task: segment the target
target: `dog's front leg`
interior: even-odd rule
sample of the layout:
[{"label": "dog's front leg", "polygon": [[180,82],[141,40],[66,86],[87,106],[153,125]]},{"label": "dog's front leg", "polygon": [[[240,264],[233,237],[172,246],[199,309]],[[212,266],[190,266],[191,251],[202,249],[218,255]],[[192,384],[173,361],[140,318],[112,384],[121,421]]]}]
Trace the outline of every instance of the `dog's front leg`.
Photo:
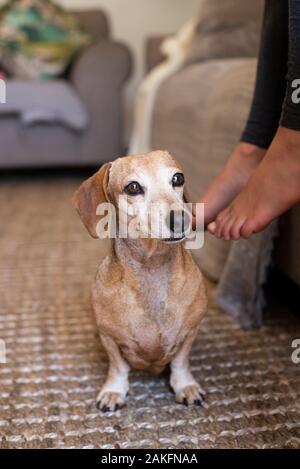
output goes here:
[{"label": "dog's front leg", "polygon": [[130,368],[126,361],[122,357],[118,347],[111,337],[100,335],[101,340],[109,358],[109,367],[105,383],[102,388],[97,398],[97,407],[104,412],[111,411],[115,411],[123,407],[124,407],[127,393],[129,388],[128,375]]},{"label": "dog's front leg", "polygon": [[194,404],[200,406],[202,405],[204,399],[205,393],[201,386],[197,383],[190,370],[189,361],[189,355],[192,344],[197,333],[197,331],[188,336],[170,364],[171,367],[170,384],[175,393],[176,402],[187,405],[186,406]]}]

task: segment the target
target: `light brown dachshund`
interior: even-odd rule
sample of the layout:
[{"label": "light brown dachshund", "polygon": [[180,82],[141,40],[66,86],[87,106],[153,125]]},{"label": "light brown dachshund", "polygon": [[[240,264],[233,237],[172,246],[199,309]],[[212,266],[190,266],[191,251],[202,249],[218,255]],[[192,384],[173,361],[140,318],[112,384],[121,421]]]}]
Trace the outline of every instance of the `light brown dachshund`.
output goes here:
[{"label": "light brown dachshund", "polygon": [[[93,237],[98,237],[97,226],[101,217],[96,213],[100,203],[111,203],[116,212],[117,226],[120,219],[120,198],[128,204],[128,214],[127,224],[137,217],[139,237],[121,237],[118,228],[116,237],[111,240],[110,254],[102,261],[95,278],[92,289],[93,306],[101,340],[109,359],[109,368],[106,380],[97,398],[98,407],[104,411],[114,411],[124,406],[129,387],[128,376],[130,368],[160,373],[168,363],[171,369],[170,382],[178,403],[201,405],[205,392],[195,380],[189,368],[189,352],[198,331],[199,323],[206,310],[207,302],[202,276],[185,245],[186,232],[182,228],[179,236],[174,227],[179,213],[180,227],[184,210],[184,177],[181,168],[168,152],[158,151],[143,155],[123,157],[102,166],[100,170],[81,185],[74,195],[73,202],[86,228]],[[164,211],[175,204],[179,208],[173,212],[173,222],[165,215],[167,237],[162,238],[154,222],[152,237],[146,237],[145,233],[149,227],[149,213],[152,207],[163,202]]]}]

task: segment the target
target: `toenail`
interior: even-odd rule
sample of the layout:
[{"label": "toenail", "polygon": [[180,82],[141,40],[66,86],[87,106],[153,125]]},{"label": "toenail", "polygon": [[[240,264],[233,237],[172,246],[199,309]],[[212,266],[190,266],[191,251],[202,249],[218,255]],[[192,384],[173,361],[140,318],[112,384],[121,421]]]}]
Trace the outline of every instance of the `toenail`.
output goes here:
[{"label": "toenail", "polygon": [[213,233],[215,232],[216,228],[216,223],[214,222],[210,223],[208,226],[208,230]]}]

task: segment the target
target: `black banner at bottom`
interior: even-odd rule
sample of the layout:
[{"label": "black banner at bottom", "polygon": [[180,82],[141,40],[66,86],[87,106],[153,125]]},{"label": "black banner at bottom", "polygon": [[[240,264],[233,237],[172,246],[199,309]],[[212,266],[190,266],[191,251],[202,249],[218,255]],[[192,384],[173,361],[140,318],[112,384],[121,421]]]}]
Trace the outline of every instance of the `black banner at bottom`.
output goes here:
[{"label": "black banner at bottom", "polygon": [[268,450],[261,451],[257,450],[207,450],[203,449],[187,450],[146,450],[67,450],[0,450],[0,466],[6,462],[10,463],[12,462],[19,463],[26,467],[26,463],[34,467],[36,462],[39,465],[46,464],[50,466],[57,464],[69,466],[72,465],[91,468],[120,466],[126,468],[134,468],[143,466],[158,465],[168,465],[172,466],[178,464],[189,466],[215,463],[219,463],[223,464],[227,462],[234,465],[235,461],[239,465],[239,469],[241,463],[263,463],[265,460],[269,465],[272,460],[285,465],[288,463],[288,456],[295,460],[295,456],[292,451]]}]

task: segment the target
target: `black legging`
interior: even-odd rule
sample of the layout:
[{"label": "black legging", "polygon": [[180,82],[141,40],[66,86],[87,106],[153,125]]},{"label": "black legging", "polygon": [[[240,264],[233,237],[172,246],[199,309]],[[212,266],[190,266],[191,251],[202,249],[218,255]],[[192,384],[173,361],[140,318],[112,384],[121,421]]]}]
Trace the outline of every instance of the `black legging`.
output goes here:
[{"label": "black legging", "polygon": [[295,93],[295,80],[300,78],[300,0],[265,0],[265,6],[260,48],[255,89],[250,114],[245,128],[240,140],[265,148],[269,147],[274,137],[279,125],[291,129],[300,131],[300,103],[294,102]]}]

